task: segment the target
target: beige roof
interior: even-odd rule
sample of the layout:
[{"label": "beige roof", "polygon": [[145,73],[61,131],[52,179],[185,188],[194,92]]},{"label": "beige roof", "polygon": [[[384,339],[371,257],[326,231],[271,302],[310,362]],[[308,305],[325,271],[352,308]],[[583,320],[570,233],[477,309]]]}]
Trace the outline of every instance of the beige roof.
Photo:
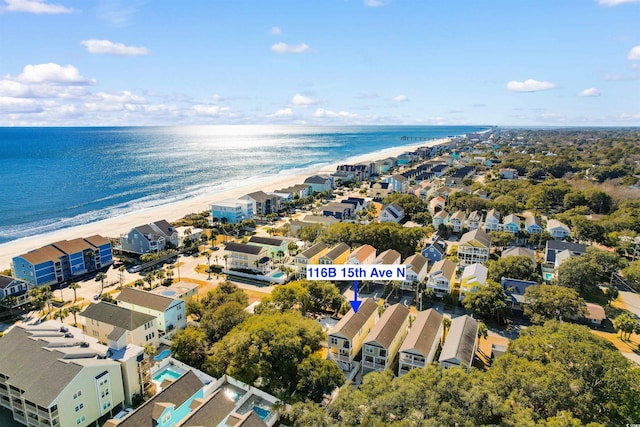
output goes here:
[{"label": "beige roof", "polygon": [[388,249],[377,256],[377,257],[373,263],[386,265],[400,263],[401,259],[401,254],[393,249]]},{"label": "beige roof", "polygon": [[474,319],[467,315],[463,315],[452,320],[439,360],[441,362],[446,362],[457,363],[470,368],[474,357],[474,349],[477,337],[478,326],[478,322]]},{"label": "beige roof", "polygon": [[357,313],[354,313],[352,308],[331,330],[328,335],[341,335],[348,339],[353,339],[358,332],[371,316],[377,311],[378,306],[372,299],[368,298],[363,301]]},{"label": "beige roof", "polygon": [[24,254],[20,256],[33,265],[41,264],[47,261],[56,261],[60,260],[58,259],[66,254],[51,244]]},{"label": "beige roof", "polygon": [[126,287],[122,291],[115,300],[127,303],[147,308],[157,311],[163,312],[169,308],[175,301],[173,298],[152,293],[142,290],[137,289],[130,287]]},{"label": "beige roof", "polygon": [[417,274],[421,271],[424,266],[428,261],[425,257],[420,254],[415,254],[405,259],[404,264],[414,272]]},{"label": "beige roof", "polygon": [[111,244],[110,240],[100,235],[95,235],[84,238],[84,240],[97,247],[107,244]]},{"label": "beige roof", "polygon": [[451,279],[455,273],[456,264],[451,261],[447,259],[443,259],[437,262],[430,268],[429,274],[432,274],[438,271],[442,271],[442,273],[447,279]]},{"label": "beige roof", "polygon": [[77,238],[69,241],[65,240],[53,243],[53,245],[62,251],[68,254],[72,254],[82,252],[87,249],[94,249],[93,246],[81,238]]},{"label": "beige roof", "polygon": [[463,234],[460,240],[459,245],[463,245],[464,244],[469,243],[475,240],[483,246],[486,247],[491,247],[491,237],[486,233],[480,229],[476,229]]},{"label": "beige roof", "polygon": [[373,246],[365,244],[365,245],[359,247],[352,252],[349,256],[350,259],[354,259],[353,258],[357,259],[362,262],[363,261],[372,254],[375,254],[376,250]]},{"label": "beige roof", "polygon": [[590,319],[601,321],[605,320],[607,317],[605,311],[603,307],[597,304],[591,303],[586,303],[587,314],[585,318]]},{"label": "beige roof", "polygon": [[457,210],[451,217],[452,221],[454,219],[458,219],[462,221],[463,220],[465,219],[465,215],[463,211]]},{"label": "beige roof", "polygon": [[399,351],[409,351],[421,353],[426,358],[435,340],[439,339],[439,332],[442,325],[443,316],[432,308],[417,314],[412,326]]},{"label": "beige roof", "polygon": [[374,327],[369,333],[365,339],[365,343],[375,342],[388,349],[391,344],[397,335],[401,333],[401,329],[409,314],[408,308],[400,304],[395,304],[387,309],[380,318]]}]

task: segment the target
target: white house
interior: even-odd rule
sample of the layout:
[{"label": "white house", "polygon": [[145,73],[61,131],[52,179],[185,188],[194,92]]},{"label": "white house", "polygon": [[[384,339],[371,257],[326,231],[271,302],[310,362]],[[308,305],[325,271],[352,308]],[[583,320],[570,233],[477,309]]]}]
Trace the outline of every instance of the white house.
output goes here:
[{"label": "white house", "polygon": [[403,288],[408,289],[413,289],[413,284],[422,282],[425,280],[428,270],[428,260],[423,256],[419,254],[414,254],[405,259],[404,264],[406,267],[406,279],[403,283]]},{"label": "white house", "polygon": [[392,203],[383,207],[379,215],[379,222],[393,222],[397,223],[401,221],[405,216],[405,212],[403,208],[396,204]]},{"label": "white house", "polygon": [[461,232],[462,230],[465,226],[465,215],[463,211],[459,210],[452,214],[449,221],[449,222],[452,228],[452,231],[455,233]]},{"label": "white house", "polygon": [[187,325],[186,318],[186,304],[184,300],[156,294],[134,288],[128,287],[123,289],[116,299],[118,306],[141,313],[149,314],[157,319],[157,325],[160,335],[166,335],[171,336],[180,329],[185,329]]},{"label": "white house", "polygon": [[400,377],[407,373],[412,369],[417,368],[423,368],[433,362],[443,332],[442,315],[433,309],[428,309],[417,314],[409,331],[399,351],[399,359],[398,376]]},{"label": "white house", "polygon": [[569,227],[563,223],[555,219],[548,219],[546,229],[554,239],[560,240],[568,236],[571,232]]},{"label": "white house", "polygon": [[427,287],[433,289],[437,296],[441,297],[451,292],[454,283],[456,266],[453,262],[447,259],[443,259],[443,260],[436,262],[431,268],[428,275]]},{"label": "white house", "polygon": [[485,232],[495,231],[499,231],[501,228],[500,214],[494,209],[490,209],[487,213],[484,224]]},{"label": "white house", "polygon": [[489,269],[482,264],[477,263],[468,265],[464,268],[460,281],[459,296],[459,300],[462,301],[468,294],[477,292],[480,287],[485,286],[487,280],[488,270]]}]

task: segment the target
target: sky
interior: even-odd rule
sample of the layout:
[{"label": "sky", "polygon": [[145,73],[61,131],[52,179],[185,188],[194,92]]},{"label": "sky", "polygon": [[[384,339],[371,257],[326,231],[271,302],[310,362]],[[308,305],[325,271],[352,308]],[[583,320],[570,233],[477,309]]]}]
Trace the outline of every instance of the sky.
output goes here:
[{"label": "sky", "polygon": [[640,0],[180,0],[0,0],[0,126],[98,126],[222,124],[386,125],[604,126],[640,126]]}]

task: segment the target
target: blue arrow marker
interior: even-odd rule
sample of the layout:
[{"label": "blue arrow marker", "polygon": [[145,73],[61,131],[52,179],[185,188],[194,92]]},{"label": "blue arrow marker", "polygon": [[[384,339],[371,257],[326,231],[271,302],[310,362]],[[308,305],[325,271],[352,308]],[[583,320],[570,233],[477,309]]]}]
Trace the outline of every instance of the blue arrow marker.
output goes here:
[{"label": "blue arrow marker", "polygon": [[354,280],[354,300],[350,301],[349,301],[354,311],[356,314],[362,302],[358,300],[358,282]]}]

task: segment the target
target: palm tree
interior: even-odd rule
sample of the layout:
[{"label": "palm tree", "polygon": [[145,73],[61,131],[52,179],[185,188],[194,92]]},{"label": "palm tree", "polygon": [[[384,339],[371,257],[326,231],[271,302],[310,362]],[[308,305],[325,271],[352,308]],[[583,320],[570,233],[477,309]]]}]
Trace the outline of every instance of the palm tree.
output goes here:
[{"label": "palm tree", "polygon": [[163,281],[166,276],[166,274],[164,270],[159,270],[156,274],[156,278],[162,283]]},{"label": "palm tree", "polygon": [[445,316],[442,320],[443,330],[442,341],[444,342],[445,339],[449,329],[451,325],[451,320],[450,318]]},{"label": "palm tree", "polygon": [[66,318],[68,314],[67,310],[61,309],[54,313],[53,317],[58,320],[62,323],[65,318]]},{"label": "palm tree", "polygon": [[2,304],[8,307],[10,312],[10,316],[13,316],[13,308],[17,303],[17,297],[14,295],[8,295],[1,299]]},{"label": "palm tree", "polygon": [[101,281],[101,292],[99,293],[102,293],[104,289],[104,281],[106,278],[106,274],[102,272],[101,272],[96,275],[96,279],[100,281]]},{"label": "palm tree", "polygon": [[205,258],[206,257],[208,264],[208,270],[207,268],[208,275],[207,280],[210,280],[211,278],[211,266],[210,262],[211,254],[208,250],[204,254]]},{"label": "palm tree", "polygon": [[154,278],[154,274],[151,272],[150,272],[146,274],[144,278],[144,282],[145,280],[149,286],[149,289],[152,289],[152,285]]},{"label": "palm tree", "polygon": [[223,257],[223,258],[225,262],[225,269],[229,270],[228,269],[228,256],[226,253]]},{"label": "palm tree", "polygon": [[134,282],[134,286],[137,287],[143,287],[144,285],[144,281],[142,279],[138,279]]},{"label": "palm tree", "polygon": [[124,265],[121,265],[118,269],[120,277],[120,289],[122,289],[123,285],[123,283],[125,267]]},{"label": "palm tree", "polygon": [[166,274],[167,278],[171,281],[171,285],[173,282],[173,278],[174,274],[172,269],[170,268],[169,267],[166,271]]},{"label": "palm tree", "polygon": [[74,326],[78,325],[77,324],[77,319],[76,317],[78,312],[79,314],[82,310],[79,306],[73,305],[67,309],[68,313],[72,314],[74,318]]},{"label": "palm tree", "polygon": [[73,290],[74,296],[74,303],[76,302],[77,298],[77,289],[81,288],[80,287],[80,286],[77,282],[73,282],[69,284],[68,288],[72,290]]}]

